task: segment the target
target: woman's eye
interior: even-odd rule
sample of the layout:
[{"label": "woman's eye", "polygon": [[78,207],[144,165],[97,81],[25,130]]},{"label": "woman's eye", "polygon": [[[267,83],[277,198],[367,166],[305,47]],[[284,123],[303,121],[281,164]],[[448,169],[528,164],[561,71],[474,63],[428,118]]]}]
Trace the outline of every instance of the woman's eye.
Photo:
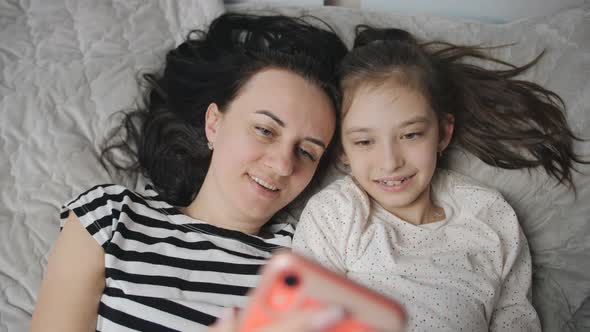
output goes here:
[{"label": "woman's eye", "polygon": [[256,130],[263,136],[267,137],[271,137],[273,133],[269,130],[263,127],[255,126]]},{"label": "woman's eye", "polygon": [[298,150],[299,154],[307,158],[312,161],[316,161],[316,160],[315,156],[311,153],[302,148],[298,148]]}]

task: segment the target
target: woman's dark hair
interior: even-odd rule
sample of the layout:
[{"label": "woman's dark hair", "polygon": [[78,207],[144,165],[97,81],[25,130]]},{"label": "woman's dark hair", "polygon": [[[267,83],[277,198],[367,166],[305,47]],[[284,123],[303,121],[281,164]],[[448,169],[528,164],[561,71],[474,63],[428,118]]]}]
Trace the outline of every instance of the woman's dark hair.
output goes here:
[{"label": "woman's dark hair", "polygon": [[[142,76],[148,88],[143,107],[127,113],[121,125],[107,141],[100,159],[120,170],[142,172],[153,184],[162,199],[176,206],[186,206],[194,199],[202,184],[210,163],[211,152],[207,147],[205,132],[205,113],[210,103],[215,102],[220,110],[224,111],[252,76],[265,69],[271,68],[284,69],[294,72],[320,87],[333,100],[335,111],[339,107],[340,97],[335,76],[335,67],[348,50],[339,37],[324,23],[327,29],[316,27],[302,18],[292,18],[284,16],[263,16],[236,14],[224,14],[214,20],[210,25],[207,32],[196,30],[191,32],[183,43],[168,53],[163,73],[150,73]],[[320,162],[312,186],[325,170],[333,149],[329,148]],[[120,162],[114,157],[116,149],[131,157],[132,163]]]},{"label": "woman's dark hair", "polygon": [[[519,75],[537,63],[544,53],[522,66],[516,66],[485,54],[482,47],[456,45],[436,41],[421,43],[407,31],[396,29],[379,29],[362,25],[357,27],[353,50],[345,57],[338,70],[343,94],[343,112],[347,111],[358,89],[365,86],[374,86],[394,82],[416,90],[426,97],[440,121],[446,113],[454,115],[455,123],[453,142],[488,164],[505,169],[530,169],[541,166],[559,182],[573,187],[572,176],[575,162],[588,164],[573,152],[573,140],[580,140],[569,128],[565,117],[563,100],[555,93],[531,82],[515,79]],[[503,65],[504,69],[497,70],[487,69],[476,62],[488,65]]]}]

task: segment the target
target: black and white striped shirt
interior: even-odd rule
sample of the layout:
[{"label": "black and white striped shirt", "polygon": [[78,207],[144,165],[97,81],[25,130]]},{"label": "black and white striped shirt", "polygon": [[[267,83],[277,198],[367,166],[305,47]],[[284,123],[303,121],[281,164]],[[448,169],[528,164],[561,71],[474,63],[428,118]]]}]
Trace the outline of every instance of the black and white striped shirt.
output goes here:
[{"label": "black and white striped shirt", "polygon": [[100,185],[89,190],[65,205],[61,211],[62,226],[70,211],[74,212],[82,224],[105,251],[105,286],[98,312],[97,331],[199,331],[216,320],[226,306],[244,307],[246,292],[257,284],[259,268],[265,263],[274,249],[291,246],[293,227],[286,223],[269,225],[267,232],[274,235],[267,239],[217,227],[191,218],[181,213],[174,207],[159,199],[157,193],[148,187],[141,195],[119,185]]}]

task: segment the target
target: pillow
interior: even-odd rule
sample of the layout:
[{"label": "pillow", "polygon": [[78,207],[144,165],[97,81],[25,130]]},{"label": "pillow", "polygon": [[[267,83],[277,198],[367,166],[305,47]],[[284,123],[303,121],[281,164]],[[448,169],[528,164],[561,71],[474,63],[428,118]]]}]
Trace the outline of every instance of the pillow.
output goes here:
[{"label": "pillow", "polygon": [[406,14],[431,14],[459,18],[471,18],[479,21],[493,23],[505,23],[513,21],[516,19],[550,14],[562,9],[576,7],[582,4],[585,0],[476,0],[467,1],[447,0],[415,0],[411,1],[399,0],[361,0],[360,7],[365,10],[380,11],[393,11]]},{"label": "pillow", "polygon": [[[471,155],[456,150],[449,153],[450,168],[469,176],[500,191],[515,209],[529,242],[533,257],[534,272],[533,291],[533,303],[540,316],[545,331],[571,331],[580,326],[588,326],[588,305],[590,294],[590,214],[590,165],[577,165],[581,173],[574,174],[574,182],[577,188],[577,196],[562,186],[555,186],[555,181],[539,170],[527,171],[498,169],[487,165]],[[227,7],[228,11],[269,12],[297,15],[307,14],[317,16],[330,24],[352,45],[354,26],[361,23],[384,27],[399,27],[410,31],[425,40],[440,39],[460,44],[499,45],[510,45],[491,51],[493,55],[519,65],[525,64],[545,49],[547,53],[538,64],[521,77],[534,81],[556,92],[564,99],[567,109],[567,119],[574,132],[579,136],[589,138],[590,128],[590,41],[587,34],[590,29],[590,3],[579,7],[561,11],[550,16],[525,19],[506,24],[491,24],[419,14],[414,16],[383,12],[374,12],[345,8],[274,8],[258,5],[236,5]],[[590,160],[590,142],[576,142],[575,150]],[[301,212],[302,204],[297,204],[291,212],[295,217]],[[335,171],[330,178],[339,177]]]},{"label": "pillow", "polygon": [[130,1],[56,0],[48,1],[0,0],[0,130],[0,288],[0,330],[26,331],[49,252],[59,230],[59,208],[66,200],[95,184],[120,181],[111,178],[99,163],[99,145],[113,124],[109,117],[113,112],[133,106],[139,95],[136,72],[156,70],[162,64],[166,51],[181,42],[191,28],[206,27],[210,21],[224,11],[222,1],[178,0]]}]

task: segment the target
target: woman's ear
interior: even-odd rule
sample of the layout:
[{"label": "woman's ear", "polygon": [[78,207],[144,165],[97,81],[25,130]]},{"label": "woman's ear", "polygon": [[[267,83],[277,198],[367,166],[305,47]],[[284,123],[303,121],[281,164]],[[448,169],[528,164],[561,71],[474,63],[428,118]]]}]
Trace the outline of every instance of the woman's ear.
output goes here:
[{"label": "woman's ear", "polygon": [[442,117],[440,125],[440,137],[438,145],[438,152],[441,153],[447,148],[451,141],[454,130],[454,115],[447,113]]},{"label": "woman's ear", "polygon": [[223,115],[220,111],[215,103],[211,103],[208,107],[205,116],[206,117],[205,122],[205,131],[207,139],[209,143],[214,144],[220,122]]}]

